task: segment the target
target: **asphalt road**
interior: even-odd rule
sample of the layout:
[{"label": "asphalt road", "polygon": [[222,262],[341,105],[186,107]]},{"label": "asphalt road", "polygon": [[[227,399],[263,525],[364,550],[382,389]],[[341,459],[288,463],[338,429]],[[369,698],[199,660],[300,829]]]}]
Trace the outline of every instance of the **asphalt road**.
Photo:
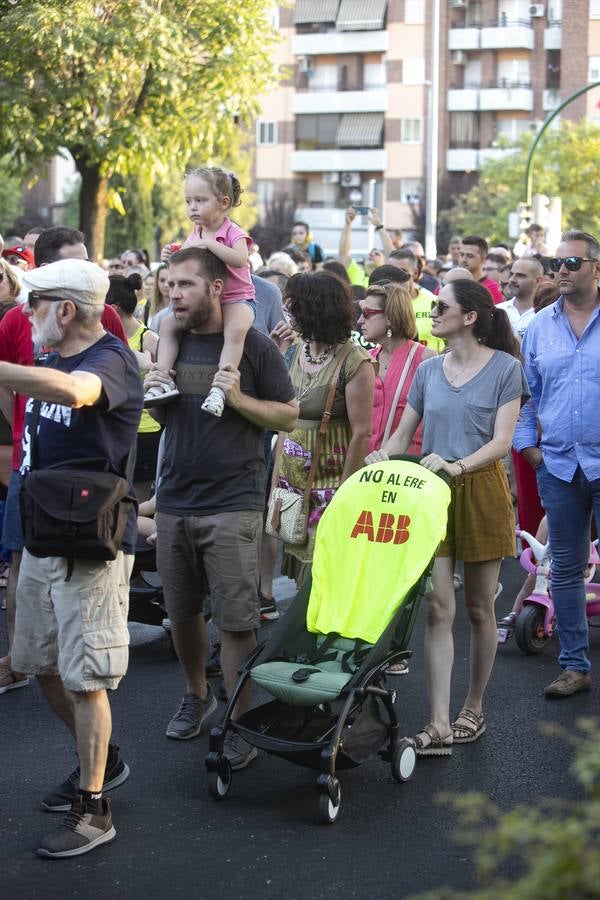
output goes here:
[{"label": "asphalt road", "polygon": [[[500,649],[488,693],[486,709],[487,732],[477,743],[455,748],[452,758],[419,760],[412,781],[395,785],[388,766],[377,758],[341,775],[343,799],[339,820],[332,826],[318,826],[315,773],[262,754],[246,771],[236,773],[228,799],[219,805],[208,796],[204,764],[207,736],[183,743],[165,738],[165,726],[179,704],[183,681],[162,630],[133,624],[130,671],[112,700],[115,737],[131,767],[131,778],[112,794],[117,841],[74,860],[42,860],[35,857],[36,839],[52,828],[59,818],[39,809],[40,796],[67,776],[76,763],[64,726],[50,713],[36,685],[0,696],[1,783],[0,854],[0,896],[5,900],[102,897],[155,898],[303,898],[399,898],[446,885],[465,890],[476,885],[470,850],[455,842],[456,821],[450,806],[439,802],[440,792],[482,791],[504,808],[550,796],[579,797],[579,791],[569,770],[573,753],[560,740],[541,736],[537,726],[544,721],[572,725],[578,716],[597,712],[600,686],[564,701],[545,701],[541,690],[557,673],[555,643],[537,657],[524,657],[513,642]],[[415,651],[409,676],[394,679],[403,730],[410,735],[427,721],[422,655],[422,611],[411,643]],[[467,673],[468,634],[459,592],[453,706],[457,710],[464,697]],[[502,615],[508,610],[523,577],[516,560],[508,560],[501,575],[505,589],[497,605]],[[600,634],[592,629],[592,661],[599,663]],[[278,593],[289,597],[289,587],[280,579]]]}]

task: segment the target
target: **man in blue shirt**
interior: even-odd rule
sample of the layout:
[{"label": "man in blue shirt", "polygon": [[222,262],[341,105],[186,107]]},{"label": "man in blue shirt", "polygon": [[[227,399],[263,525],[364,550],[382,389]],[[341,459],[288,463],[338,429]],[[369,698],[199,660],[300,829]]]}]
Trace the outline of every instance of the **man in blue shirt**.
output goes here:
[{"label": "man in blue shirt", "polygon": [[[536,470],[539,492],[547,516],[552,554],[552,595],[557,619],[560,644],[559,662],[563,671],[545,690],[546,697],[564,697],[591,688],[584,578],[589,552],[591,513],[600,524],[600,425],[595,410],[600,373],[600,332],[599,313],[600,245],[594,237],[584,232],[571,230],[563,234],[556,258],[550,260],[561,295],[555,303],[539,312],[526,330],[522,347],[524,366],[532,397],[523,411],[515,432],[514,446]],[[542,435],[540,447],[537,438],[537,419],[540,423]]]}]

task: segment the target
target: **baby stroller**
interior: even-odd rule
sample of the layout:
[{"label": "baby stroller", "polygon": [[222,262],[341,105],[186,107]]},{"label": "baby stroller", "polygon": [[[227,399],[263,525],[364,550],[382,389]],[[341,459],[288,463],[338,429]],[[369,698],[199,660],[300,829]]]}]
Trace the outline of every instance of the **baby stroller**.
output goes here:
[{"label": "baby stroller", "polygon": [[[416,759],[413,744],[402,740],[394,706],[395,692],[384,688],[385,667],[411,655],[408,646],[420,600],[425,593],[435,551],[445,534],[450,491],[445,481],[412,461],[398,459],[370,465],[352,475],[340,488],[318,524],[311,580],[303,586],[272,636],[249,656],[242,668],[221,725],[211,731],[207,764],[209,792],[218,800],[226,798],[232,783],[232,769],[223,752],[224,736],[230,728],[254,746],[295,763],[318,770],[319,819],[327,824],[336,821],[342,794],[336,771],[357,766],[378,752],[390,765],[395,781],[405,781],[412,776]],[[249,678],[270,697],[234,721],[230,717],[240,692]]]}]

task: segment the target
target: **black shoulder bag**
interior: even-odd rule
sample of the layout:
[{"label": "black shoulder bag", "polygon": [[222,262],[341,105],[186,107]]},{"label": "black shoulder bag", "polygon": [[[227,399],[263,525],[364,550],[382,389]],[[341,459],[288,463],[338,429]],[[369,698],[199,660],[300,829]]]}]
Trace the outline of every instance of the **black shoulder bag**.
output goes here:
[{"label": "black shoulder bag", "polygon": [[102,458],[71,460],[43,469],[37,469],[37,430],[42,402],[35,401],[30,425],[31,469],[23,476],[21,492],[21,513],[26,550],[36,557],[58,556],[69,560],[66,580],[70,580],[75,560],[107,561],[115,559],[121,545],[131,507],[138,504],[135,497],[131,495],[129,486],[135,443],[128,454],[125,478],[111,472],[108,461]]}]

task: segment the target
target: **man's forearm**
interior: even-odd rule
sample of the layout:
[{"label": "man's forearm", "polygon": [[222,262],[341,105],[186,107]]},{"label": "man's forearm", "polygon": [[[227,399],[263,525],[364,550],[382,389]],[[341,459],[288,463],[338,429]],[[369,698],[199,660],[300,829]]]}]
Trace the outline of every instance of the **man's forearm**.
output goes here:
[{"label": "man's forearm", "polygon": [[294,428],[298,420],[299,406],[296,400],[286,403],[257,399],[241,393],[239,402],[233,408],[241,415],[253,424],[259,427],[275,431],[289,431]]},{"label": "man's forearm", "polygon": [[89,386],[73,376],[55,369],[43,367],[23,366],[0,362],[0,386],[4,387],[28,397],[44,401],[58,403],[62,405],[74,407],[85,405],[91,405],[97,400],[91,398]]}]

